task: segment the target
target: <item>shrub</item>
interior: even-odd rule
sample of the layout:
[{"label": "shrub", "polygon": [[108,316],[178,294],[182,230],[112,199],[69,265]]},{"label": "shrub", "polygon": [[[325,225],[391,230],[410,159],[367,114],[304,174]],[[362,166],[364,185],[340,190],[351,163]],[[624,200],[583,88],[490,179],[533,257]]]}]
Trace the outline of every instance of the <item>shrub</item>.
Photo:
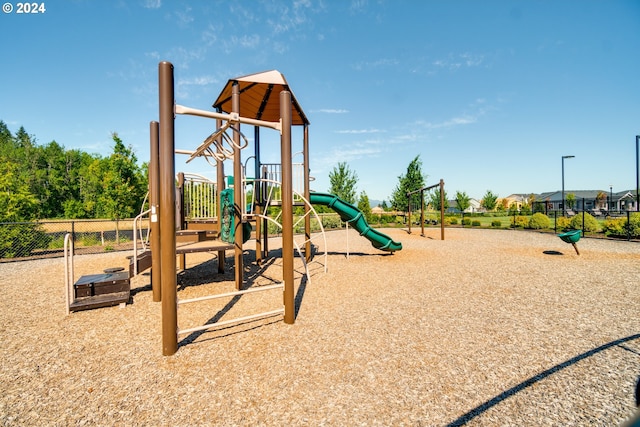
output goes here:
[{"label": "shrub", "polygon": [[561,230],[567,230],[571,228],[571,219],[566,217],[558,217],[556,221],[556,227]]},{"label": "shrub", "polygon": [[461,222],[462,226],[467,226],[471,225],[471,219],[467,218],[463,218]]},{"label": "shrub", "polygon": [[29,256],[34,249],[47,248],[51,240],[50,236],[46,234],[41,225],[36,223],[18,223],[16,224],[6,224],[0,225],[0,258],[9,258]]},{"label": "shrub", "polygon": [[630,215],[630,217],[628,227],[631,237],[635,237],[636,238],[640,237],[640,214],[638,213],[634,213]]},{"label": "shrub", "polygon": [[609,218],[604,221],[602,230],[606,236],[622,236],[626,234],[625,226],[626,224],[626,219],[622,218]]},{"label": "shrub", "polygon": [[458,224],[457,218],[446,218],[447,221],[448,219],[449,224],[456,225]]},{"label": "shrub", "polygon": [[[599,229],[599,224],[597,220],[591,215],[587,213],[584,213],[584,232],[597,232]],[[582,214],[573,217],[570,223],[571,227],[575,229],[582,229],[583,224],[582,223]]]},{"label": "shrub", "polygon": [[497,220],[493,220],[491,223],[491,226],[494,227],[500,228],[502,225],[501,221]]},{"label": "shrub", "polygon": [[478,220],[473,220],[471,224],[471,226],[475,226],[477,227],[481,226],[481,222]]},{"label": "shrub", "polygon": [[550,220],[545,214],[539,213],[534,213],[529,220],[528,228],[533,229],[543,229],[550,228]]},{"label": "shrub", "polygon": [[522,216],[515,216],[511,225],[512,228],[524,228],[528,227],[529,223],[529,221],[528,217]]}]

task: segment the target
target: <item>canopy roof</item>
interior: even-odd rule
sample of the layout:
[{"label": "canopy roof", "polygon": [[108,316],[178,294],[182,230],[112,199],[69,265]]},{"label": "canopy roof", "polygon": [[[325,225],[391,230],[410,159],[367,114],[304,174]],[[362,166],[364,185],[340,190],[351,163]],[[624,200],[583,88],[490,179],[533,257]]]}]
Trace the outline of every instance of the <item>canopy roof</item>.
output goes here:
[{"label": "canopy roof", "polygon": [[234,80],[239,83],[240,101],[240,116],[254,119],[277,122],[280,118],[279,93],[284,90],[291,91],[292,103],[292,125],[304,125],[310,123],[290,88],[284,76],[277,69],[235,78],[229,80],[212,106],[226,113],[232,113],[232,88]]}]

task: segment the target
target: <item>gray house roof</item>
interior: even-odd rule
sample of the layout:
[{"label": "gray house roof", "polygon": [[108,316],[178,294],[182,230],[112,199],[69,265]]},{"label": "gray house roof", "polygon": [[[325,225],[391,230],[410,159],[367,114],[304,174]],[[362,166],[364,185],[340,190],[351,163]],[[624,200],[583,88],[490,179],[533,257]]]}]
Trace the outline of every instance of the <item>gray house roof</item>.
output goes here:
[{"label": "gray house roof", "polygon": [[[600,193],[602,193],[609,198],[610,192],[606,190],[565,190],[565,199],[568,194],[573,194],[576,199],[596,199]],[[562,200],[562,191],[554,191],[552,192],[547,192],[535,195],[535,201],[548,201],[553,202]],[[633,197],[635,193],[630,190],[624,190],[626,191],[613,192],[613,201],[614,201],[629,197]]]}]

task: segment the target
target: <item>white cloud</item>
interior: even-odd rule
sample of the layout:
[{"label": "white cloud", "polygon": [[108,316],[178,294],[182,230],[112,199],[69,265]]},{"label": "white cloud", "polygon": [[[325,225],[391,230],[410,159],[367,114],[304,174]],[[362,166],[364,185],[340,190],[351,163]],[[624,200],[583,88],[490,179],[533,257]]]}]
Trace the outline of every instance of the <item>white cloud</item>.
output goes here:
[{"label": "white cloud", "polygon": [[385,132],[385,131],[377,129],[363,129],[359,130],[341,130],[335,131],[335,133],[342,134],[365,134],[378,133]]},{"label": "white cloud", "polygon": [[314,113],[318,113],[337,114],[345,114],[349,112],[349,110],[343,109],[320,109],[316,110],[312,110],[309,112]]},{"label": "white cloud", "polygon": [[162,1],[160,0],[144,0],[143,3],[143,7],[149,9],[156,9],[160,8],[162,4],[161,5]]},{"label": "white cloud", "polygon": [[461,68],[466,68],[477,67],[483,64],[484,59],[484,55],[465,52],[466,53],[456,54],[458,55],[450,54],[445,58],[436,60],[431,63],[438,68],[446,69],[451,71],[455,71]]},{"label": "white cloud", "polygon": [[415,123],[417,125],[427,129],[431,129],[448,128],[458,126],[465,125],[477,122],[477,118],[472,116],[461,116],[457,117],[454,117],[448,120],[436,123],[427,121],[420,120]]}]

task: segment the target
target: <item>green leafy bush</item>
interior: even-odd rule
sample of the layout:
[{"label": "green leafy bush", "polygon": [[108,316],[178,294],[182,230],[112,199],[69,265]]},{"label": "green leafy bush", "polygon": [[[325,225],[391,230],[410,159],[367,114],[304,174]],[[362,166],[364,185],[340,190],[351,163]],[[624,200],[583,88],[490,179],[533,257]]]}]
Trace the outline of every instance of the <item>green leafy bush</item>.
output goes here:
[{"label": "green leafy bush", "polygon": [[[584,217],[584,232],[596,232],[600,229],[598,221],[591,215],[585,212]],[[583,226],[582,221],[582,213],[571,218],[570,226],[575,229],[582,229]]]},{"label": "green leafy bush", "polygon": [[478,220],[473,220],[471,224],[471,226],[475,226],[477,227],[481,226],[481,222]]},{"label": "green leafy bush", "polygon": [[630,216],[628,227],[628,231],[630,232],[631,237],[638,238],[640,237],[640,213],[632,213]]},{"label": "green leafy bush", "polygon": [[467,226],[471,225],[471,219],[467,218],[463,218],[461,222],[462,226]]},{"label": "green leafy bush", "polygon": [[609,218],[604,221],[603,225],[602,230],[606,236],[622,236],[626,234],[625,226],[626,224],[626,218]]},{"label": "green leafy bush", "polygon": [[558,217],[556,221],[556,227],[560,230],[567,230],[571,228],[572,228],[571,223],[571,219],[566,217]]},{"label": "green leafy bush", "polygon": [[533,229],[545,229],[550,228],[550,220],[545,214],[541,213],[534,213],[529,220],[528,228]]},{"label": "green leafy bush", "polygon": [[458,223],[458,222],[457,218],[447,218],[450,224],[455,225],[459,224]]},{"label": "green leafy bush", "polygon": [[0,225],[0,258],[7,258],[24,257],[30,255],[32,250],[42,248],[47,248],[50,242],[51,237],[45,233],[40,224],[34,223],[21,223],[19,224],[14,224]]},{"label": "green leafy bush", "polygon": [[497,220],[493,220],[491,223],[492,228],[493,227],[500,228],[502,225],[501,221]]},{"label": "green leafy bush", "polygon": [[524,228],[528,227],[529,223],[529,218],[525,216],[515,216],[511,225],[512,228]]}]

